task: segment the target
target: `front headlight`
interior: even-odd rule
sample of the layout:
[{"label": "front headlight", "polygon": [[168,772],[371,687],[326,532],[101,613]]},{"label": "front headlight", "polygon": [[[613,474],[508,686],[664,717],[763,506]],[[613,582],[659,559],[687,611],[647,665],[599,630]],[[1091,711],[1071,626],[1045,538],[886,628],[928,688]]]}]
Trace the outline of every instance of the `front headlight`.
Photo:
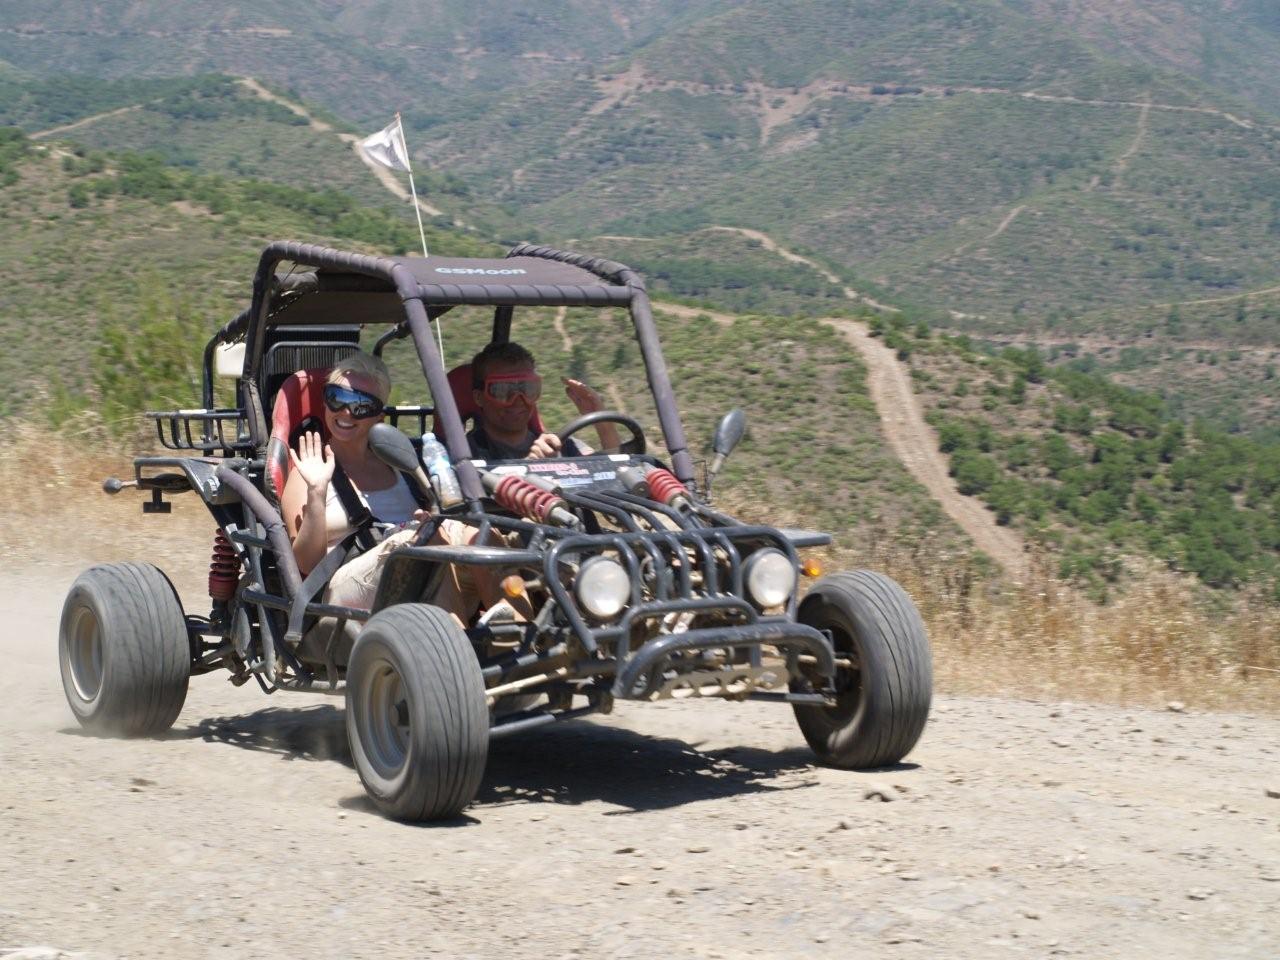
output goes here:
[{"label": "front headlight", "polygon": [[746,588],[750,598],[763,608],[775,607],[785,603],[795,590],[797,581],[796,571],[790,559],[782,552],[773,548],[766,548],[757,551],[749,556],[746,562],[745,573]]},{"label": "front headlight", "polygon": [[625,607],[631,596],[630,578],[625,568],[616,561],[604,556],[594,556],[587,560],[579,570],[576,583],[576,595],[582,606],[594,616],[600,619],[608,619],[614,617]]}]

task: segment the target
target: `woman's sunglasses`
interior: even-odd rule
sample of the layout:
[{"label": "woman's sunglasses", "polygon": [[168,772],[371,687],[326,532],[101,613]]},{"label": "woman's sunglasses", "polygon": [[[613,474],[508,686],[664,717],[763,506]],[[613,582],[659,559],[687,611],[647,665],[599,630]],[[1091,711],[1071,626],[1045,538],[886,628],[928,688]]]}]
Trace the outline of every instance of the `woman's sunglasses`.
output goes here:
[{"label": "woman's sunglasses", "polygon": [[531,403],[535,403],[541,395],[542,380],[539,374],[529,371],[492,375],[485,378],[484,392],[499,403],[511,403],[517,395],[522,395]]},{"label": "woman's sunglasses", "polygon": [[371,394],[329,383],[324,389],[323,394],[324,403],[329,410],[336,413],[345,409],[353,419],[369,419],[384,413],[384,402]]}]

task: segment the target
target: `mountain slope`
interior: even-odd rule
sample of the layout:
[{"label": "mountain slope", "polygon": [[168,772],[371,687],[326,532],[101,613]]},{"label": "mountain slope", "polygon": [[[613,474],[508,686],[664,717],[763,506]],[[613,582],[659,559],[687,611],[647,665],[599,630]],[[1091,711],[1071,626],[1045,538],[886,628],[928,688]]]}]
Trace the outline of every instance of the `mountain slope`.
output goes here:
[{"label": "mountain slope", "polygon": [[985,329],[1003,331],[1160,303],[1242,294],[1280,282],[1280,194],[1275,177],[1280,119],[1268,109],[1280,42],[1269,7],[1255,0],[976,0],[757,0],[621,5],[598,0],[508,6],[491,2],[267,3],[247,12],[225,4],[103,3],[84,16],[19,0],[0,39],[0,56],[36,73],[67,62],[119,77],[214,69],[261,76],[370,126],[402,106],[420,168],[459,178],[467,192],[442,207],[501,234],[681,236],[712,223],[762,230],[815,253],[841,277],[907,304],[985,318]]},{"label": "mountain slope", "polygon": [[1106,0],[1006,0],[1008,5],[1043,20],[1053,20],[1076,35],[1121,58],[1179,70],[1252,103],[1273,115],[1280,114],[1280,10],[1272,0],[1201,0],[1197,3],[1169,0],[1117,3]]},{"label": "mountain slope", "polygon": [[1277,280],[1274,181],[1279,123],[1236,99],[1176,72],[1111,59],[1092,46],[995,3],[957,6],[921,0],[908,4],[748,3],[653,42],[602,74],[534,87],[465,119],[427,126],[432,160],[484,186],[509,214],[567,233],[676,234],[717,222],[762,229],[816,251],[848,278],[925,307],[992,316],[1022,329],[1026,319],[1249,291]]}]

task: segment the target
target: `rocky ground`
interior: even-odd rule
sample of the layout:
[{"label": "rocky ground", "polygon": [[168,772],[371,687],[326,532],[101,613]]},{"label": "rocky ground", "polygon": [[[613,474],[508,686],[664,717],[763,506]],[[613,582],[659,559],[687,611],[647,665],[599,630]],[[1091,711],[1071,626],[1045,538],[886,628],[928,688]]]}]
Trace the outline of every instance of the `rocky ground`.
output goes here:
[{"label": "rocky ground", "polygon": [[[788,709],[766,704],[622,704],[615,714],[495,742],[481,795],[465,817],[439,826],[407,826],[382,819],[367,803],[347,752],[341,699],[233,689],[220,674],[196,679],[172,735],[148,742],[97,739],[81,735],[63,701],[55,655],[59,607],[75,570],[59,567],[0,573],[5,668],[0,673],[0,958],[29,957],[791,957],[798,956],[1275,958],[1280,946],[1280,719],[940,696],[924,738],[907,762],[894,769],[857,773],[815,767]],[[202,590],[182,585],[193,608]]]}]

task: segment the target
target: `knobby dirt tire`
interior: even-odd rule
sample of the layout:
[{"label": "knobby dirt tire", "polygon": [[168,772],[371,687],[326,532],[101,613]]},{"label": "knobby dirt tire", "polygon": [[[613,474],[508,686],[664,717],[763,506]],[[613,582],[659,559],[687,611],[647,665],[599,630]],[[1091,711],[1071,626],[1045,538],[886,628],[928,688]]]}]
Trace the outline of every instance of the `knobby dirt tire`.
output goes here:
[{"label": "knobby dirt tire", "polygon": [[480,667],[467,635],[446,612],[429,604],[405,603],[382,610],[368,621],[355,642],[347,671],[346,724],[351,753],[362,782],[375,805],[387,815],[409,822],[455,817],[476,797],[484,772],[489,743],[489,714]]},{"label": "knobby dirt tire", "polygon": [[868,570],[833,574],[818,581],[799,604],[798,621],[832,633],[838,655],[853,654],[858,670],[841,670],[837,676],[838,702],[836,706],[794,705],[796,719],[809,745],[823,761],[842,768],[865,769],[897,763],[911,751],[924,729],[929,712],[932,690],[932,661],[924,626],[915,604],[894,580]]},{"label": "knobby dirt tire", "polygon": [[92,567],[76,579],[64,604],[59,633],[59,662],[66,699],[78,722],[91,732],[121,736],[151,736],[172,727],[185,702],[191,670],[191,649],[183,608],[171,581],[157,568],[149,564],[118,563]]}]

